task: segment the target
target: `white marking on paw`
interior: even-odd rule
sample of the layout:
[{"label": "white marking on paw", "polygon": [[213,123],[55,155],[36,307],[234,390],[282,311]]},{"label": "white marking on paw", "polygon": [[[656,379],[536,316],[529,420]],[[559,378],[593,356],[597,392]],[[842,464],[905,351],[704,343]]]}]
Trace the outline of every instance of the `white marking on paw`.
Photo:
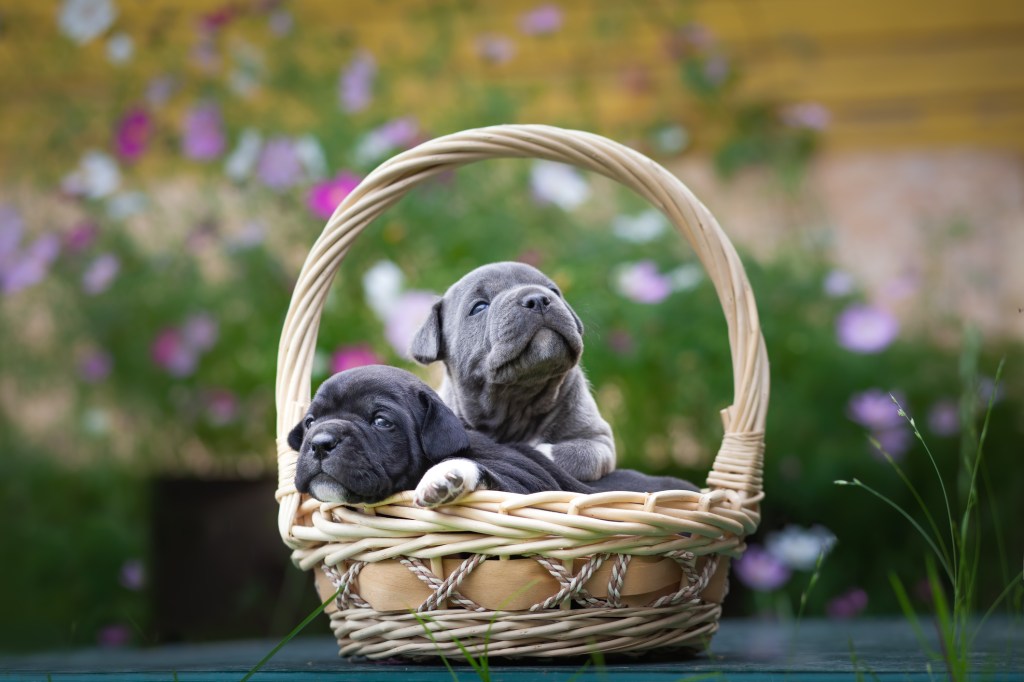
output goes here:
[{"label": "white marking on paw", "polygon": [[534,446],[535,449],[550,460],[554,461],[553,445],[549,443],[542,443]]},{"label": "white marking on paw", "polygon": [[414,503],[422,507],[434,507],[453,502],[462,496],[477,489],[480,481],[480,471],[477,465],[472,461],[463,459],[450,459],[442,462],[432,467],[425,473],[415,490]]}]

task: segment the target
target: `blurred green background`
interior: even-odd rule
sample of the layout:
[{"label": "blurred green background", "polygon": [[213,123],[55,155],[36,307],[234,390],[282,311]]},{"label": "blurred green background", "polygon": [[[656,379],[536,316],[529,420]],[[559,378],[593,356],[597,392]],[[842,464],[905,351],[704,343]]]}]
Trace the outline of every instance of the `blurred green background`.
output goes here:
[{"label": "blurred green background", "polygon": [[[1024,553],[1022,454],[1024,235],[1024,71],[1024,5],[1010,0],[846,3],[799,0],[488,2],[469,0],[154,2],[0,0],[0,509],[3,513],[0,650],[17,650],[285,634],[317,603],[307,576],[292,568],[276,534],[273,386],[280,328],[299,266],[334,206],[376,163],[424,139],[473,126],[533,121],[588,130],[620,140],[661,161],[695,190],[738,243],[756,294],[772,367],[763,524],[747,567],[736,570],[727,613],[787,617],[808,583],[807,549],[836,538],[806,612],[840,618],[896,611],[888,573],[919,587],[927,548],[894,511],[860,491],[833,486],[833,480],[860,478],[909,508],[915,502],[867,436],[877,439],[919,487],[934,514],[945,514],[931,463],[889,397],[891,392],[915,419],[955,498],[965,493],[962,453],[974,453],[982,413],[993,402],[981,475],[979,605],[985,607],[1006,585]],[[335,369],[376,361],[414,368],[403,351],[432,297],[479,263],[512,259],[533,263],[555,278],[587,326],[584,362],[602,412],[614,427],[622,464],[703,481],[722,434],[718,412],[730,402],[729,354],[721,308],[690,250],[655,211],[608,181],[553,164],[506,160],[469,167],[413,192],[369,229],[347,258],[324,313],[314,385]],[[927,589],[916,590],[917,607],[928,609]]]}]

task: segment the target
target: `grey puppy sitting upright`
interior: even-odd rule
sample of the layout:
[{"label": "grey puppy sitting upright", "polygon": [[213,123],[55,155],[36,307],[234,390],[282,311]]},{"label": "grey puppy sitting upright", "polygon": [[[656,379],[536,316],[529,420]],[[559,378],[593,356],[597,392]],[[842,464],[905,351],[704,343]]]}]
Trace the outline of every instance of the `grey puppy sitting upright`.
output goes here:
[{"label": "grey puppy sitting upright", "polygon": [[[615,469],[615,448],[611,428],[599,413],[588,383],[579,364],[583,349],[583,324],[552,280],[537,269],[523,263],[503,262],[478,267],[453,284],[438,302],[412,342],[411,355],[423,364],[441,360],[447,370],[438,394],[466,425],[503,443],[518,443],[531,445],[580,481],[594,481]],[[432,484],[437,502],[451,500],[474,487],[478,471],[448,462],[428,472],[423,480]]]}]

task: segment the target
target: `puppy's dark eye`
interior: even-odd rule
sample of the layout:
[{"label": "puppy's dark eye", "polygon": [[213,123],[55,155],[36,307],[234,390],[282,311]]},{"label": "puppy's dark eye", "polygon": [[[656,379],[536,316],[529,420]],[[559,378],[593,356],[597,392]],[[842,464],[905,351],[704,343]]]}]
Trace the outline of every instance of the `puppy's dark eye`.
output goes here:
[{"label": "puppy's dark eye", "polygon": [[303,423],[305,428],[308,429],[311,427],[314,421],[314,417],[310,415],[306,417]]},{"label": "puppy's dark eye", "polygon": [[479,301],[474,304],[470,311],[470,316],[476,315],[484,311],[489,307],[489,303],[485,301]]},{"label": "puppy's dark eye", "polygon": [[372,424],[376,427],[386,430],[394,429],[394,424],[386,418],[382,416],[379,415],[373,418]]}]

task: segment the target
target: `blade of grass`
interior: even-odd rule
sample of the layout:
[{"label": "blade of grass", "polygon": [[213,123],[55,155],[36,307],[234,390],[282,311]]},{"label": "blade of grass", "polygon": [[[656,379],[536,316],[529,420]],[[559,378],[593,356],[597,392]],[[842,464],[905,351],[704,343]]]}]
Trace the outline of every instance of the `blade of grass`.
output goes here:
[{"label": "blade of grass", "polygon": [[443,663],[452,677],[453,682],[458,682],[458,677],[451,665],[442,652],[440,647],[428,625],[430,621],[429,617],[423,617],[417,612],[413,610],[410,612],[424,630],[431,641],[438,650],[441,659]]},{"label": "blade of grass", "polygon": [[997,598],[993,602],[979,621],[975,627],[970,640],[973,647],[973,641],[987,620],[998,607],[1001,602],[1007,598],[1012,591],[1014,587],[1020,587],[1019,582],[1024,582],[1024,571],[1021,571],[1009,582]]},{"label": "blade of grass", "polygon": [[851,481],[839,480],[833,482],[837,485],[860,487],[881,500],[894,509],[906,519],[918,532],[926,541],[936,556],[941,560],[941,564],[952,584],[954,581],[954,576],[950,567],[945,561],[942,554],[932,539],[924,530],[916,520],[912,517],[900,506],[888,497],[862,482],[857,479]]},{"label": "blade of grass", "polygon": [[242,678],[239,682],[247,682],[282,648],[296,636],[334,601],[341,592],[341,587],[326,600],[315,609],[297,626],[287,635]]},{"label": "blade of grass", "polygon": [[894,572],[889,572],[889,580],[891,585],[906,619],[910,624],[923,649],[929,657],[936,658],[940,658],[939,654],[931,648],[925,635],[919,619],[910,602],[908,595],[902,583]]},{"label": "blade of grass", "polygon": [[956,623],[953,615],[950,610],[943,587],[936,571],[934,562],[930,557],[926,557],[926,572],[935,612],[940,644],[945,665],[952,680],[964,679],[960,673],[960,659]]},{"label": "blade of grass", "polygon": [[[946,561],[952,565],[954,575],[957,571],[958,563],[958,556],[956,542],[956,527],[952,512],[950,499],[936,460],[934,456],[916,425],[915,420],[907,415],[903,407],[891,393],[891,398],[898,408],[898,414],[908,421],[916,437],[923,447],[933,467],[940,486],[947,513],[952,553],[952,561],[947,554]],[[898,472],[900,476],[912,491],[919,504],[924,511],[941,545],[945,549],[941,536],[935,523],[919,495],[889,455],[883,451],[886,457]]]}]

